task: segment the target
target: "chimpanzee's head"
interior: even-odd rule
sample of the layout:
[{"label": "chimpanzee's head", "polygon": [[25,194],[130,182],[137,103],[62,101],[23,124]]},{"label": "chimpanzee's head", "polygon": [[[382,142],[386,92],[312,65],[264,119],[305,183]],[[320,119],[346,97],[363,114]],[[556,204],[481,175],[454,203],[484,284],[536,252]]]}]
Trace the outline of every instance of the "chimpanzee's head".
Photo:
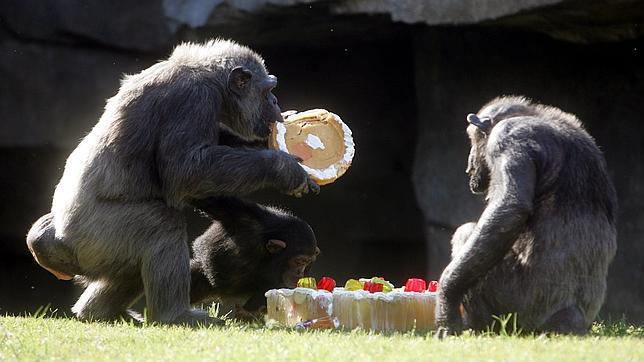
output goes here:
[{"label": "chimpanzee's head", "polygon": [[480,118],[474,114],[469,114],[467,119],[470,124],[467,128],[467,133],[470,139],[471,145],[466,172],[469,177],[469,183],[470,189],[473,193],[478,194],[486,193],[489,186],[490,178],[490,172],[485,157],[485,150],[487,143],[487,137],[492,127],[492,122],[490,118]]},{"label": "chimpanzee's head", "polygon": [[270,279],[271,288],[294,288],[300,278],[309,275],[312,264],[320,253],[320,249],[317,246],[317,241],[313,231],[307,223],[297,217],[289,215],[284,215],[279,223],[272,225],[266,231],[265,237],[266,241],[266,247],[270,255],[270,260],[267,266],[265,276]]},{"label": "chimpanzee's head", "polygon": [[273,89],[277,86],[277,77],[268,73],[263,60],[259,55],[248,48],[232,43],[229,56],[230,64],[226,67],[228,72],[226,80],[226,98],[229,103],[225,110],[222,122],[236,133],[249,140],[264,140],[269,136],[272,123],[284,121],[276,97],[273,93]]},{"label": "chimpanzee's head", "polygon": [[530,101],[524,97],[510,96],[502,96],[494,99],[482,107],[477,114],[468,114],[467,119],[468,124],[467,133],[471,142],[471,147],[468,159],[468,165],[466,171],[470,179],[469,183],[471,191],[476,194],[483,194],[487,192],[490,181],[490,170],[485,157],[488,137],[494,126],[504,119],[520,116],[524,116],[534,114],[535,112]]},{"label": "chimpanzee's head", "polygon": [[200,86],[208,86],[217,93],[217,98],[211,100],[218,105],[215,116],[204,114],[232,133],[248,141],[262,141],[267,139],[273,123],[284,121],[275,96],[272,92],[277,85],[277,77],[268,74],[263,58],[251,49],[229,40],[215,39],[202,44],[184,43],[176,47],[169,60],[173,65],[174,72],[187,74],[183,81],[188,84],[193,92],[199,92]]}]

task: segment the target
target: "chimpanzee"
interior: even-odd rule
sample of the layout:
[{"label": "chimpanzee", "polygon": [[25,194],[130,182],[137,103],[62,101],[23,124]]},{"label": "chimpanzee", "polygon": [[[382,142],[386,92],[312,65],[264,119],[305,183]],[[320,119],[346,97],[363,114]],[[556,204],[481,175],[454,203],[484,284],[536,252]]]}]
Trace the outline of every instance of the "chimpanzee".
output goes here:
[{"label": "chimpanzee", "polygon": [[215,40],[202,44],[186,43],[178,46],[168,58],[137,74],[125,77],[117,94],[108,100],[103,115],[95,126],[68,158],[63,175],[55,190],[51,212],[37,220],[27,235],[28,247],[38,262],[61,279],[77,278],[87,288],[72,309],[79,318],[111,319],[132,315],[128,309],[141,295],[145,295],[148,320],[163,323],[218,323],[204,311],[190,309],[190,260],[185,218],[180,210],[195,201],[213,196],[240,195],[271,187],[285,193],[298,196],[309,191],[317,193],[319,188],[299,165],[297,159],[285,153],[246,145],[266,144],[272,122],[282,122],[281,112],[272,90],[277,84],[276,77],[269,75],[261,57],[250,49],[231,41]]},{"label": "chimpanzee", "polygon": [[193,256],[190,264],[192,276],[190,299],[193,304],[215,300],[232,301],[237,305],[241,319],[255,315],[267,304],[264,294],[268,289],[283,288],[294,288],[299,278],[308,274],[311,266],[320,252],[314,233],[305,221],[283,210],[244,201],[234,197],[214,197],[200,201],[196,206],[214,219],[212,225],[199,237],[193,242]]},{"label": "chimpanzee", "polygon": [[468,134],[472,143],[467,170],[472,192],[485,194],[486,207],[478,221],[461,226],[452,238],[452,260],[442,274],[436,315],[440,336],[449,333],[458,333],[463,326],[458,306],[463,302],[466,326],[480,331],[491,324],[492,317],[515,313],[520,327],[526,331],[584,334],[598,313],[605,296],[607,271],[616,251],[616,192],[608,174],[604,157],[577,117],[556,108],[535,103],[523,97],[507,96],[494,99],[475,114],[468,115]]}]

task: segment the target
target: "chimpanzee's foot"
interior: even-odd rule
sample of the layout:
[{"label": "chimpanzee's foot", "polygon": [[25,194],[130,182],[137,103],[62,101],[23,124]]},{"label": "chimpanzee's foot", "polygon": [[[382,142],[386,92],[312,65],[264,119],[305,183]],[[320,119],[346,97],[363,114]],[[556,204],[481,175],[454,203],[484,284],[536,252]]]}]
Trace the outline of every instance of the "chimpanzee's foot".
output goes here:
[{"label": "chimpanzee's foot", "polygon": [[582,311],[576,306],[571,306],[560,310],[553,314],[539,329],[539,331],[546,332],[551,332],[563,334],[585,335],[588,331]]}]

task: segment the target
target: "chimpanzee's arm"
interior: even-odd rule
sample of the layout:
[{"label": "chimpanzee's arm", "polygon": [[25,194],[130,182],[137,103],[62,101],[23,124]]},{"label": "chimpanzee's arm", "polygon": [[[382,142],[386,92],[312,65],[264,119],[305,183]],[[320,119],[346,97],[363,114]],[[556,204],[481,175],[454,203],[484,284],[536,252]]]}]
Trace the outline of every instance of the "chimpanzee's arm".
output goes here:
[{"label": "chimpanzee's arm", "polygon": [[261,149],[266,149],[268,144],[266,140],[256,140],[252,141],[246,140],[237,135],[226,127],[220,124],[219,131],[219,140],[218,144],[235,148],[244,147],[248,148]]},{"label": "chimpanzee's arm", "polygon": [[206,276],[204,272],[201,264],[194,259],[190,261],[191,276],[190,293],[190,303],[193,304],[200,303],[206,301],[211,295],[213,288]]},{"label": "chimpanzee's arm", "polygon": [[190,145],[190,150],[185,152],[181,150],[169,150],[176,153],[161,166],[163,174],[163,187],[170,199],[177,200],[198,199],[214,195],[237,195],[251,193],[264,188],[273,187],[285,192],[290,192],[307,180],[299,169],[295,159],[289,160],[287,155],[280,155],[277,151],[244,149],[203,143],[199,145]]},{"label": "chimpanzee's arm", "polygon": [[498,153],[491,168],[491,185],[488,205],[482,214],[469,238],[459,253],[446,268],[441,276],[438,299],[437,324],[457,332],[463,327],[458,308],[466,291],[475,284],[476,280],[485,276],[489,270],[505,256],[518,236],[524,228],[526,222],[532,211],[536,175],[533,160],[527,152],[513,149]]},{"label": "chimpanzee's arm", "polygon": [[303,185],[317,191],[319,189],[300,166],[294,157],[282,152],[265,149],[234,148],[217,144],[219,127],[217,94],[205,87],[194,87],[182,93],[176,92],[174,99],[165,99],[167,112],[158,132],[157,151],[157,160],[158,173],[165,196],[169,203],[178,205],[190,199],[199,199],[215,195],[238,195],[251,193],[263,188],[273,187],[285,193],[297,192]]}]

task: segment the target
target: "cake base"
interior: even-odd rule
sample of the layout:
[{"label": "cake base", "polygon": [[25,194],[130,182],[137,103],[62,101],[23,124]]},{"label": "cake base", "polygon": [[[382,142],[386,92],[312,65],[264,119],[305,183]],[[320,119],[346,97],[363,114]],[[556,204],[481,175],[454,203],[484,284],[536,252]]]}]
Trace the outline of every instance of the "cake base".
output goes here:
[{"label": "cake base", "polygon": [[419,293],[396,290],[386,293],[379,292],[373,293],[361,290],[353,291],[347,291],[342,288],[335,288],[333,295],[333,314],[338,320],[340,326],[348,329],[361,328],[366,330],[384,332],[405,332],[413,330],[423,332],[435,329],[435,322],[434,313],[435,309],[436,293],[426,292]]},{"label": "cake base", "polygon": [[304,288],[271,290],[266,293],[268,314],[267,319],[276,321],[285,326],[295,326],[298,322],[330,316],[336,320],[340,328],[352,329],[359,328],[366,330],[382,332],[405,332],[414,330],[420,332],[425,332],[435,329],[435,321],[434,314],[437,292],[405,292],[401,290],[396,290],[386,293],[379,292],[373,293],[363,290],[349,291],[342,288],[335,288],[333,293]]}]

